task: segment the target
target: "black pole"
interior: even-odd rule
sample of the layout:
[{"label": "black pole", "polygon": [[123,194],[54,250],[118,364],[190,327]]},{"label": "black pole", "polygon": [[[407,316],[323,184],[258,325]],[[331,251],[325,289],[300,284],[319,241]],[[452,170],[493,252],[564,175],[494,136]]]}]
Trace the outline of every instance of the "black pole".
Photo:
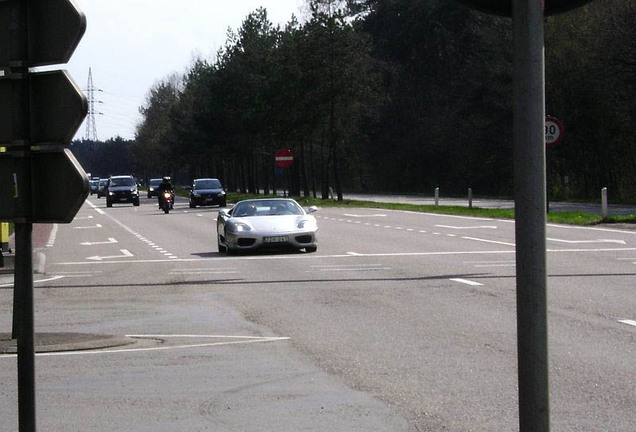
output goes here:
[{"label": "black pole", "polygon": [[15,289],[17,294],[19,319],[17,346],[18,352],[18,391],[19,413],[19,432],[36,432],[35,361],[34,305],[33,298],[33,274],[32,251],[32,223],[15,223],[15,231],[16,251],[15,260]]},{"label": "black pole", "polygon": [[18,315],[14,321],[17,325],[17,358],[18,380],[19,432],[36,432],[35,363],[34,305],[33,292],[33,258],[32,235],[33,225],[32,194],[31,143],[31,93],[29,72],[29,9],[31,4],[30,0],[20,0],[13,4],[14,8],[13,18],[10,23],[11,59],[8,71],[9,75],[22,83],[13,95],[16,111],[12,152],[15,160],[14,184],[15,216],[15,240],[16,244],[14,278],[15,302],[14,313]]},{"label": "black pole", "polygon": [[550,428],[548,367],[547,320],[546,225],[546,213],[547,199],[546,188],[544,80],[543,0],[513,0],[514,61],[514,163],[517,305],[519,409],[520,432],[548,432]]}]

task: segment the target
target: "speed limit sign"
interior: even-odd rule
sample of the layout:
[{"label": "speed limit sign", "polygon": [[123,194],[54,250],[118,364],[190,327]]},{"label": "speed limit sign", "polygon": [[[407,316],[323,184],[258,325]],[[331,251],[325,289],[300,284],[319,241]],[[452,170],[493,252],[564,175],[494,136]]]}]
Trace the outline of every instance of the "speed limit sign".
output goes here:
[{"label": "speed limit sign", "polygon": [[551,147],[556,145],[563,139],[564,133],[564,129],[563,125],[559,120],[555,118],[550,116],[546,116],[545,121],[545,142],[547,147]]}]

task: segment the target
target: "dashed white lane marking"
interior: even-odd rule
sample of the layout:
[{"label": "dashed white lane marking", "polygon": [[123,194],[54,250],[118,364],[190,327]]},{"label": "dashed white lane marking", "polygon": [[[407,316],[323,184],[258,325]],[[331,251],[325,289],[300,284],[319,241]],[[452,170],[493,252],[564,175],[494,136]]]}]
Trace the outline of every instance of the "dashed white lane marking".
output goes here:
[{"label": "dashed white lane marking", "polygon": [[48,240],[46,246],[48,248],[53,247],[53,246],[55,242],[58,229],[58,224],[54,224],[52,229]]},{"label": "dashed white lane marking", "polygon": [[636,328],[636,320],[619,320],[620,323],[626,324],[631,326],[635,326]]},{"label": "dashed white lane marking", "polygon": [[483,284],[481,283],[465,279],[459,278],[452,278],[449,280],[456,282],[466,284],[472,286],[483,286]]},{"label": "dashed white lane marking", "polygon": [[[150,246],[154,248],[154,243],[140,234],[136,232],[112,216],[104,212],[100,209],[94,204],[89,201],[87,203],[95,210],[102,214],[107,216],[110,218],[121,227],[136,237],[143,242]],[[178,257],[161,249],[160,252],[172,260],[178,259]],[[95,259],[92,256],[91,259]]]},{"label": "dashed white lane marking", "polygon": [[[163,345],[155,347],[94,350],[72,351],[58,352],[36,353],[36,357],[53,357],[70,356],[131,353],[155,351],[162,351],[182,349],[199,348],[221,346],[259,343],[285,341],[291,339],[288,337],[265,337],[243,336],[213,335],[204,335],[200,336],[196,335],[126,335],[126,337],[141,339],[146,338],[189,338],[208,339],[212,338],[221,339],[239,339],[228,341],[201,343],[185,344],[170,346]],[[17,354],[9,354],[7,355],[0,355],[0,358],[16,358]]]}]

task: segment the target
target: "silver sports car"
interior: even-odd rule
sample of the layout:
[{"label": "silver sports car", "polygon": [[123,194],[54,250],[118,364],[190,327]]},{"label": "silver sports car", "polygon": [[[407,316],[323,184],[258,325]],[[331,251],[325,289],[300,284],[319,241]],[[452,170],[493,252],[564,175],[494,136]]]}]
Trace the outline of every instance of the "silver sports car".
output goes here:
[{"label": "silver sports car", "polygon": [[310,207],[307,212],[293,199],[281,198],[270,198],[266,199],[253,199],[240,201],[231,210],[220,210],[217,219],[217,239],[219,252],[226,252],[230,254],[237,252],[268,248],[289,249],[303,249],[307,252],[315,252],[317,248],[317,225],[315,217],[309,214],[317,210],[314,206]]}]

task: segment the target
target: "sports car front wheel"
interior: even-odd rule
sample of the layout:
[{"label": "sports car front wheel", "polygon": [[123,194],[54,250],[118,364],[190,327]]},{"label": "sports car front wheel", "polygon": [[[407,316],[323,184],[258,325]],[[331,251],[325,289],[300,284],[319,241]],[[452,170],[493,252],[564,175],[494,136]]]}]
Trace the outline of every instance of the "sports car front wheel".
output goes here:
[{"label": "sports car front wheel", "polygon": [[226,252],[226,246],[225,246],[221,243],[220,236],[217,235],[217,239],[218,251],[221,253]]}]

